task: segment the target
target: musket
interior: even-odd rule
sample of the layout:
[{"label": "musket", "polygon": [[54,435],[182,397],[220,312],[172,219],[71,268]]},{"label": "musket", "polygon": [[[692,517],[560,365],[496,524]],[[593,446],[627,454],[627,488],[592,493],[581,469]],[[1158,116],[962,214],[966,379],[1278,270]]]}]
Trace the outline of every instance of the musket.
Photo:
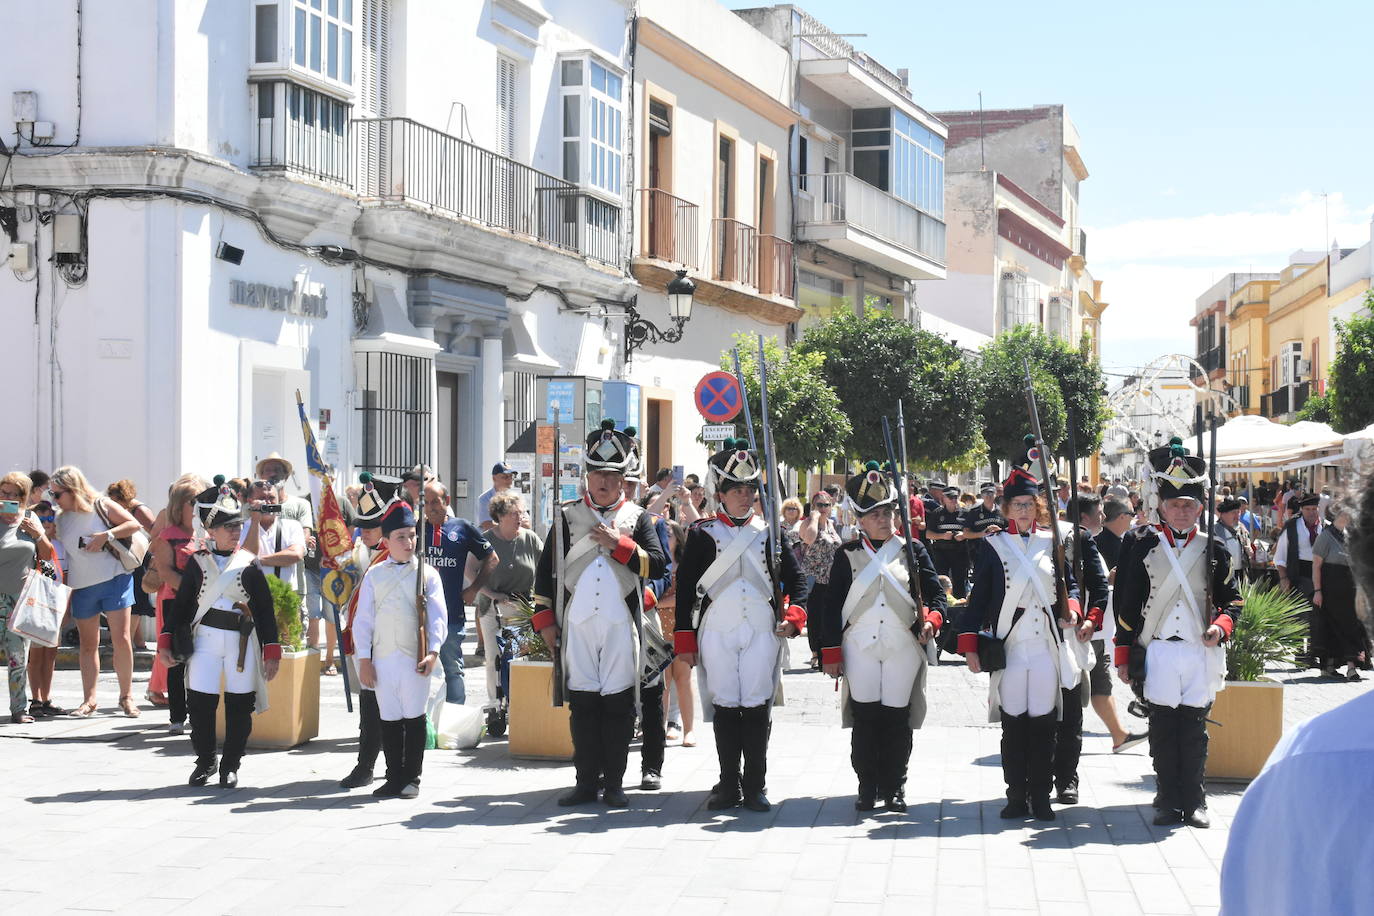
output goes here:
[{"label": "musket", "polygon": [[764,479],[758,483],[758,496],[764,508],[764,525],[769,526],[764,540],[767,545],[768,580],[772,582],[774,617],[782,622],[782,540],[778,532],[778,460],[772,447],[772,427],[768,420],[768,363],[764,359],[764,334],[759,334],[758,342],[758,420],[764,432]]},{"label": "musket", "polygon": [[[563,538],[562,534],[563,518],[561,507],[561,449],[562,437],[561,430],[554,426],[554,464],[550,536],[552,540],[553,562],[554,566],[553,599],[556,625],[561,627],[563,619],[564,577],[565,570]],[[553,666],[552,701],[554,707],[562,707],[565,702],[565,688],[560,647],[556,644],[547,646]]]},{"label": "musket", "polygon": [[1207,554],[1204,613],[1208,617],[1203,621],[1204,629],[1211,625],[1211,615],[1215,613],[1213,580],[1215,575],[1216,557],[1213,540],[1216,521],[1215,503],[1215,493],[1217,469],[1216,459],[1217,439],[1217,423],[1214,415],[1210,424],[1209,447],[1207,455],[1208,483],[1204,498],[1206,499],[1206,516]]},{"label": "musket", "polygon": [[417,517],[417,548],[415,552],[417,563],[417,569],[415,585],[415,600],[417,615],[417,667],[422,664],[429,653],[427,621],[427,602],[424,589],[425,556],[427,549],[425,530],[423,469],[421,471],[420,489],[417,501],[418,506]]},{"label": "musket", "polygon": [[1084,591],[1082,546],[1079,530],[1081,524],[1079,496],[1075,429],[1076,412],[1070,407],[1067,411],[1067,439],[1069,474],[1071,485],[1068,513],[1070,519],[1073,542],[1072,567],[1075,579],[1079,585],[1080,595],[1087,596]]},{"label": "musket", "polygon": [[[896,490],[900,514],[905,534],[904,543],[907,566],[909,591],[916,607],[916,619],[912,630],[918,637],[926,618],[919,576],[919,568],[915,557],[914,538],[909,502],[905,487],[905,463],[898,464],[896,460],[898,456],[894,451],[890,425],[886,415],[882,419],[884,440],[888,458],[889,472]],[[901,405],[899,400],[898,415],[899,438],[904,435],[904,422]]]},{"label": "musket", "polygon": [[[1048,450],[1044,440],[1033,385],[1033,381],[1028,360],[1023,360],[1027,406],[1041,473],[1042,484],[1049,493],[1049,498],[1053,499],[1047,455]],[[1066,583],[1064,553],[1056,512],[1051,511],[1049,527],[1052,539],[1054,571],[1056,591],[1056,614],[1063,621],[1071,620],[1068,591]]]}]

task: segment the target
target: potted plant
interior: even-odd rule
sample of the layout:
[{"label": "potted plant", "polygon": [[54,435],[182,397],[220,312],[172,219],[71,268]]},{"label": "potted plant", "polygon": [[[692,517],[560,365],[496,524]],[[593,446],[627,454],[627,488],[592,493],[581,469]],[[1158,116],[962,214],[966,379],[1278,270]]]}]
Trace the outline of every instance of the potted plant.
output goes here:
[{"label": "potted plant", "polygon": [[[287,582],[269,575],[267,581],[272,594],[279,641],[282,653],[278,674],[268,685],[269,709],[255,715],[248,746],[262,748],[290,748],[316,737],[319,732],[319,708],[320,682],[318,650],[305,647],[301,614],[301,598]],[[218,734],[223,735],[223,705],[221,701],[217,719]]]},{"label": "potted plant", "polygon": [[1259,584],[1246,584],[1241,587],[1242,607],[1230,639],[1226,643],[1227,678],[1225,688],[1219,692],[1210,713],[1209,734],[1207,778],[1225,780],[1250,780],[1256,777],[1283,733],[1283,685],[1265,676],[1266,668],[1291,659],[1300,650],[1306,629],[1304,617],[1308,602],[1299,594]]},{"label": "potted plant", "polygon": [[533,607],[528,601],[517,600],[515,613],[504,620],[515,632],[517,647],[510,666],[509,727],[509,749],[512,756],[542,759],[569,760],[573,753],[568,706],[556,707],[552,705],[554,671],[550,649],[532,625]]}]

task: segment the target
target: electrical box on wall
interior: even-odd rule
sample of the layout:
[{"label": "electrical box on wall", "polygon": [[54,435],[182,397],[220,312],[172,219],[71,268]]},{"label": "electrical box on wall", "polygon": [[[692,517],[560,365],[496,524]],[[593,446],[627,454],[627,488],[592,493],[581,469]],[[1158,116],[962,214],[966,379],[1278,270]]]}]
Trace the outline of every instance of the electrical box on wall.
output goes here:
[{"label": "electrical box on wall", "polygon": [[81,217],[77,214],[57,214],[54,219],[53,237],[54,251],[59,254],[81,254],[83,250],[81,224]]},{"label": "electrical box on wall", "polygon": [[33,122],[37,120],[37,95],[35,91],[27,90],[23,91],[13,91],[12,96],[13,119],[17,122]]},{"label": "electrical box on wall", "polygon": [[18,242],[10,245],[8,255],[9,265],[15,272],[26,272],[32,268],[32,248],[29,242]]}]

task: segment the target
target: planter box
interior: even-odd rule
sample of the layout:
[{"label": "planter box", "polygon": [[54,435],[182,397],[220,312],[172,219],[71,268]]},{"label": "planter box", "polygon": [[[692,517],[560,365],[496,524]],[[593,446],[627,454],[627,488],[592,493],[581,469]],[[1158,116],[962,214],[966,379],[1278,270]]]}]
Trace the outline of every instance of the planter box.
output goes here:
[{"label": "planter box", "polygon": [[571,760],[573,753],[570,725],[570,711],[566,705],[560,708],[552,706],[553,662],[515,659],[510,664],[510,688],[509,749],[512,756],[541,759]]},{"label": "planter box", "polygon": [[[294,747],[319,735],[320,666],[319,651],[313,648],[302,652],[283,653],[277,676],[268,683],[269,709],[261,714],[253,714],[253,725],[248,744],[250,748],[284,749]],[[216,719],[217,734],[222,742],[224,732],[224,710],[222,693]]]},{"label": "planter box", "polygon": [[1209,746],[1206,774],[1208,779],[1248,781],[1256,777],[1281,737],[1283,730],[1283,685],[1274,681],[1242,682],[1227,681],[1226,688],[1219,692],[1209,717],[1222,725],[1208,724]]}]

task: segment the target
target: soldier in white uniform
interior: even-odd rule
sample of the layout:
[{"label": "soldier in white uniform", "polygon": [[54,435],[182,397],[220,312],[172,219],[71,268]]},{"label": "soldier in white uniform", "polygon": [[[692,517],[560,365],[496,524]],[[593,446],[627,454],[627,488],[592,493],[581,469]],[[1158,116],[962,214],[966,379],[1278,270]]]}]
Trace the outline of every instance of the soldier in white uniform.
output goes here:
[{"label": "soldier in white uniform", "polygon": [[[244,518],[241,504],[220,475],[216,477],[215,485],[196,496],[196,512],[210,539],[209,549],[198,551],[186,566],[177,594],[164,615],[164,626],[158,642],[159,653],[168,667],[179,663],[173,654],[175,632],[190,633],[195,647],[187,663],[188,712],[192,744],[198,758],[188,784],[202,787],[219,768],[221,787],[235,788],[240,764],[252,726],[252,713],[267,710],[266,683],[277,674],[281,655],[272,596],[263,572],[252,564],[253,554],[237,549]],[[222,759],[216,764],[216,715],[222,678],[224,683],[225,729]]]},{"label": "soldier in white uniform", "polygon": [[933,562],[921,541],[912,540],[917,584],[913,589],[904,539],[895,535],[897,500],[905,498],[874,460],[845,483],[850,503],[858,517],[859,537],[836,552],[823,607],[812,607],[813,625],[821,625],[823,638],[822,661],[826,674],[843,678],[842,723],[851,729],[851,761],[859,782],[856,810],[871,811],[880,796],[889,811],[906,812],[904,789],[915,729],[920,727],[925,717],[926,654],[922,648],[942,626],[947,602]]},{"label": "soldier in white uniform", "polygon": [[1057,612],[1057,585],[1051,524],[1058,525],[1062,544],[1073,536],[1073,527],[1055,521],[1041,492],[1041,482],[1028,470],[1038,458],[1029,435],[1026,451],[1012,461],[1012,473],[1003,486],[1002,509],[1008,529],[977,542],[972,591],[961,621],[958,647],[973,672],[990,671],[989,720],[1002,724],[1001,757],[1008,802],[1000,816],[1009,820],[1033,815],[1037,820],[1050,821],[1057,819],[1049,801],[1054,781],[1054,755],[1065,690],[1075,688],[1092,665],[1087,643],[1095,629],[1094,620],[1080,612],[1077,586],[1067,565],[1063,571],[1069,608]]},{"label": "soldier in white uniform", "polygon": [[[549,533],[536,571],[533,626],[558,656],[568,697],[576,774],[575,788],[557,800],[562,807],[583,804],[602,798],[609,808],[628,805],[622,783],[634,727],[642,665],[644,580],[661,577],[667,561],[650,515],[623,495],[623,476],[636,465],[633,441],[608,418],[586,439],[586,492],[583,498],[560,505],[553,523],[561,526],[557,539]],[[555,556],[555,542],[563,555]]]},{"label": "soldier in white uniform", "polygon": [[[1118,623],[1115,658],[1121,680],[1141,686],[1150,710],[1149,741],[1157,779],[1154,824],[1163,825],[1183,823],[1202,828],[1210,826],[1205,800],[1206,720],[1217,691],[1224,686],[1226,669],[1224,641],[1232,632],[1241,600],[1231,575],[1229,557],[1223,545],[1197,527],[1209,489],[1205,461],[1189,454],[1176,436],[1168,446],[1152,450],[1148,455],[1163,525],[1139,529],[1124,543],[1117,569],[1113,601]],[[1209,567],[1211,576],[1210,605],[1207,600]]]},{"label": "soldier in white uniform", "polygon": [[[349,599],[341,651],[345,664],[352,664],[350,683],[357,684],[353,638],[362,578],[371,567],[385,560],[388,556],[386,539],[382,536],[381,519],[397,494],[402,482],[397,478],[362,472],[359,478],[363,490],[358,499],[358,508],[353,518],[360,532],[352,547],[347,564],[358,580]],[[341,788],[349,789],[367,786],[373,782],[376,759],[381,750],[382,729],[375,691],[359,684],[359,740],[357,761],[354,768],[340,783]]]},{"label": "soldier in white uniform", "polygon": [[[375,691],[381,723],[382,748],[387,767],[386,780],[372,794],[381,798],[418,796],[426,738],[425,711],[439,652],[447,636],[447,613],[440,577],[432,567],[422,566],[416,555],[416,517],[409,504],[399,500],[392,502],[380,522],[387,543],[388,559],[370,568],[362,581],[353,629],[360,684]],[[421,654],[419,636],[422,603],[427,653]],[[420,594],[416,590],[422,574]]]},{"label": "soldier in white uniform", "polygon": [[780,689],[782,666],[786,650],[783,639],[797,635],[805,624],[806,583],[790,550],[781,550],[779,575],[782,593],[780,600],[770,574],[766,554],[766,522],[753,511],[761,472],[757,455],[748,449],[746,440],[727,440],[709,462],[710,478],[721,508],[716,516],[695,523],[687,533],[678,574],[674,645],[680,658],[698,668],[698,682],[707,719],[713,722],[721,775],[708,800],[708,808],[716,811],[743,805],[753,811],[768,811],[771,807],[766,795],[766,759],[772,704]]}]

